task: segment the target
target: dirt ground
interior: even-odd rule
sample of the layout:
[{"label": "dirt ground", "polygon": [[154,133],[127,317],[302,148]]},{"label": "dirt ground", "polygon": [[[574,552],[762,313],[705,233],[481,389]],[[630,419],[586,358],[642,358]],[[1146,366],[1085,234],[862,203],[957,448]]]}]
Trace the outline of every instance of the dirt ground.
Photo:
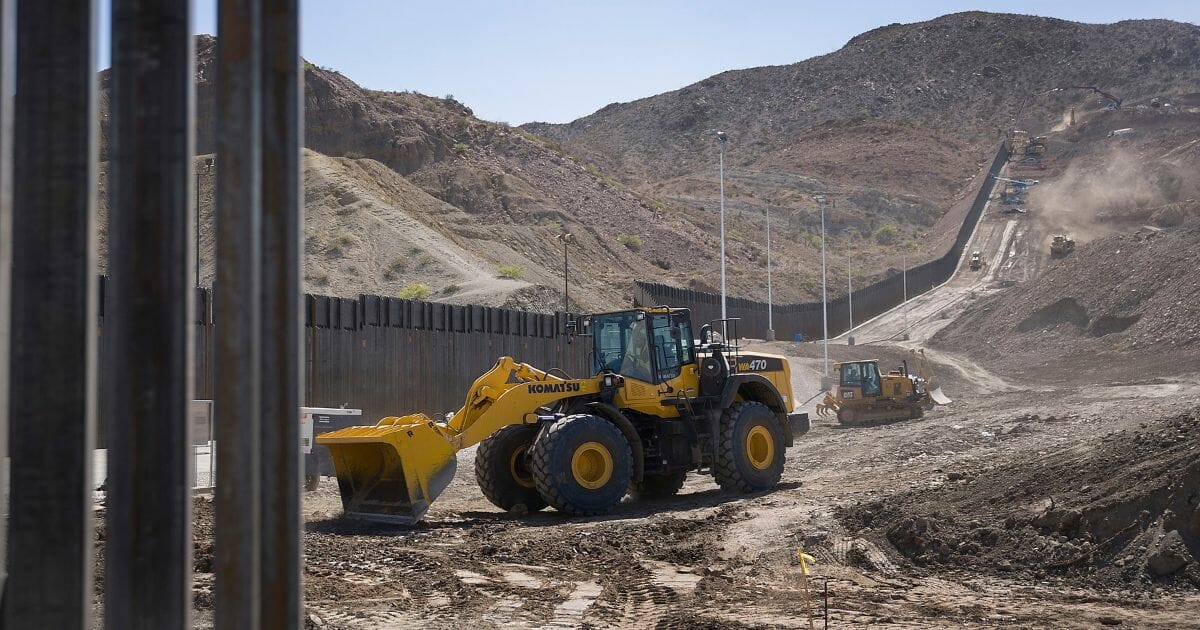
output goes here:
[{"label": "dirt ground", "polygon": [[[667,500],[623,503],[608,517],[571,520],[551,511],[519,515],[502,513],[484,499],[473,481],[473,449],[460,453],[458,476],[421,525],[407,530],[342,520],[335,482],[327,480],[305,500],[305,590],[307,626],[320,628],[599,627],[694,628],[807,627],[809,609],[822,628],[826,586],[830,627],[1034,627],[1091,628],[1103,625],[1144,628],[1200,627],[1200,564],[1185,545],[1196,542],[1187,510],[1197,509],[1198,378],[1164,379],[1140,386],[1102,387],[1085,382],[1049,390],[1030,382],[972,383],[988,373],[982,367],[968,376],[944,364],[944,387],[957,401],[916,420],[869,428],[843,429],[823,419],[789,451],[782,483],[774,492],[747,496],[724,494],[707,475],[690,477],[680,496]],[[196,608],[201,628],[211,620],[211,503],[197,503]],[[819,344],[764,344],[792,358],[797,395],[815,391],[822,365]],[[831,360],[868,355],[896,362],[905,356],[903,348],[830,346]],[[1124,538],[1102,539],[1105,515],[1123,515]],[[807,593],[796,555],[800,549],[815,558]],[[1183,561],[1184,567],[1162,577],[1163,557],[1168,567]],[[1172,526],[1184,532],[1183,544],[1166,534]]]}]

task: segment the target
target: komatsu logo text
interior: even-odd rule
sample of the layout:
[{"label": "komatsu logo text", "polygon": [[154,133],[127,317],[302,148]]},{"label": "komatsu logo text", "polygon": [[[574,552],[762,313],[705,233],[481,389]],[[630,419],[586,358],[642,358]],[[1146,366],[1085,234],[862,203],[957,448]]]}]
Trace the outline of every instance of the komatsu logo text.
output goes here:
[{"label": "komatsu logo text", "polygon": [[533,383],[528,385],[528,392],[532,394],[577,392],[580,391],[580,383]]}]

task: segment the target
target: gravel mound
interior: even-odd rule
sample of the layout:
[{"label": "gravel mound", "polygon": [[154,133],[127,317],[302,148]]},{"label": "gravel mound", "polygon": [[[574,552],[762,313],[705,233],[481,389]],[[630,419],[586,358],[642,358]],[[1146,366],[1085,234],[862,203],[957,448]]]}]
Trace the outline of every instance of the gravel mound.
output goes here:
[{"label": "gravel mound", "polygon": [[1098,369],[1103,380],[1130,379],[1200,370],[1200,274],[1195,273],[1200,255],[1200,226],[1192,225],[1168,231],[1143,230],[1131,235],[1116,235],[1081,246],[1067,257],[1053,261],[1041,277],[976,301],[931,340],[933,345],[965,354],[1002,371],[1021,373],[1033,368],[1036,376],[1051,381],[1094,380]]},{"label": "gravel mound", "polygon": [[838,516],[848,528],[893,550],[912,564],[937,570],[966,568],[983,573],[1026,574],[1036,578],[1060,576],[1102,587],[1192,588],[1200,586],[1200,409],[1185,414],[1144,423],[1137,429],[1114,432],[1065,452],[1033,455],[991,468],[948,470],[941,485],[843,509]]}]

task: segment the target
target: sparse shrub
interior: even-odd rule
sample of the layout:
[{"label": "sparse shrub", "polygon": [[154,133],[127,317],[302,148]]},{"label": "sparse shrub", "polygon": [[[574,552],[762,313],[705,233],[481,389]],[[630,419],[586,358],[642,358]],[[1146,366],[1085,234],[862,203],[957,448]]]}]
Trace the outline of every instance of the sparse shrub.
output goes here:
[{"label": "sparse shrub", "polygon": [[416,258],[415,269],[419,270],[423,270],[435,262],[434,257],[428,254],[423,254]]},{"label": "sparse shrub", "polygon": [[449,284],[441,290],[444,295],[452,295],[459,292],[461,290],[461,286],[457,284]]},{"label": "sparse shrub", "polygon": [[458,142],[453,145],[452,149],[455,154],[462,156],[466,154],[469,149],[467,144],[460,142]]},{"label": "sparse shrub", "polygon": [[664,270],[671,270],[671,264],[669,261],[662,259],[656,259],[652,261],[654,265]]},{"label": "sparse shrub", "polygon": [[617,241],[632,251],[639,251],[643,244],[642,239],[635,235],[620,234],[617,238]]},{"label": "sparse shrub", "polygon": [[431,287],[427,284],[418,282],[414,282],[407,285],[398,292],[398,297],[404,299],[414,299],[418,300],[427,298],[431,292]]},{"label": "sparse shrub", "polygon": [[330,279],[327,273],[320,271],[313,271],[305,273],[305,280],[317,286],[328,286]]},{"label": "sparse shrub", "polygon": [[398,275],[406,270],[407,266],[407,260],[403,258],[396,258],[385,267],[383,274],[386,280],[391,280],[393,279]]},{"label": "sparse shrub", "polygon": [[899,235],[898,229],[893,225],[888,224],[880,227],[872,234],[877,243],[884,245],[893,245],[898,241]]},{"label": "sparse shrub", "polygon": [[524,272],[523,267],[514,265],[504,265],[497,267],[497,274],[501,277],[511,279],[518,279],[522,277]]},{"label": "sparse shrub", "polygon": [[343,247],[349,247],[355,244],[355,238],[346,232],[341,232],[336,237],[334,241],[336,245]]}]

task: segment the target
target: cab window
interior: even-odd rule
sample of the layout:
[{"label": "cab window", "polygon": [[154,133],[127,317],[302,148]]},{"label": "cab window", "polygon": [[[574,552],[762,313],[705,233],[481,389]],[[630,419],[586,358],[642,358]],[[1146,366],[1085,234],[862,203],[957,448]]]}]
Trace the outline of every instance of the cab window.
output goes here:
[{"label": "cab window", "polygon": [[671,318],[667,315],[654,315],[651,319],[653,341],[655,353],[655,382],[660,383],[679,376],[682,363],[682,334],[678,340],[672,333],[673,328]]}]

